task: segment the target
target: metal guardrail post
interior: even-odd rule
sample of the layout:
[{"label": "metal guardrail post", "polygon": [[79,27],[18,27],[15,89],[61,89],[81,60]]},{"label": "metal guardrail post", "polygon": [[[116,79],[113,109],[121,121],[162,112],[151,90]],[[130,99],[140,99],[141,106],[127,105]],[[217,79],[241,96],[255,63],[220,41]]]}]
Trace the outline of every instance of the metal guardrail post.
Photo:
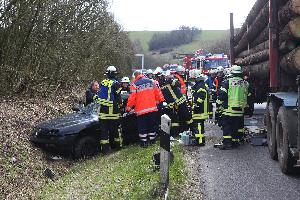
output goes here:
[{"label": "metal guardrail post", "polygon": [[169,184],[169,176],[170,156],[170,134],[171,120],[168,115],[165,114],[161,116],[161,126],[160,145],[160,180],[161,184],[164,189],[167,189]]}]

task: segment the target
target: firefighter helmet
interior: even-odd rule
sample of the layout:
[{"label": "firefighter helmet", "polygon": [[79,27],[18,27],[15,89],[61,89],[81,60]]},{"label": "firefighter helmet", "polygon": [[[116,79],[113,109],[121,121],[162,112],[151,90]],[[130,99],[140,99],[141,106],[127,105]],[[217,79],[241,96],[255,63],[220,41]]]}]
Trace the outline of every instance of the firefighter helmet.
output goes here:
[{"label": "firefighter helmet", "polygon": [[107,73],[116,73],[117,71],[116,67],[114,66],[109,66],[106,70]]},{"label": "firefighter helmet", "polygon": [[152,69],[148,69],[146,73],[147,74],[153,74],[153,70]]},{"label": "firefighter helmet", "polygon": [[201,76],[202,74],[200,70],[194,70],[193,74],[194,72],[194,77],[197,78]]},{"label": "firefighter helmet", "polygon": [[242,70],[240,66],[234,65],[233,67],[232,65],[231,73],[234,74],[241,74],[242,72]]},{"label": "firefighter helmet", "polygon": [[130,81],[129,77],[124,77],[121,79],[121,83],[129,83]]},{"label": "firefighter helmet", "polygon": [[216,73],[216,69],[211,69],[209,72],[209,74],[215,74]]},{"label": "firefighter helmet", "polygon": [[162,72],[162,68],[161,67],[157,67],[154,71],[153,74],[156,75],[163,73]]},{"label": "firefighter helmet", "polygon": [[176,69],[176,72],[179,73],[184,73],[185,72],[185,68],[183,66],[179,65]]},{"label": "firefighter helmet", "polygon": [[193,69],[189,71],[189,78],[194,79],[195,77],[195,72],[194,74],[195,69]]},{"label": "firefighter helmet", "polygon": [[220,66],[218,67],[217,68],[217,72],[223,72],[224,70],[225,69],[221,66]]}]

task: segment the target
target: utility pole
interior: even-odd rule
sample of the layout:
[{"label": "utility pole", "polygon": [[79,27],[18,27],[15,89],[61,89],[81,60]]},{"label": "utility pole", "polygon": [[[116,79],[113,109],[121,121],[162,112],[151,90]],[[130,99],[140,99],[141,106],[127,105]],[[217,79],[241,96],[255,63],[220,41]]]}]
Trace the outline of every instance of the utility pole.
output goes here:
[{"label": "utility pole", "polygon": [[231,66],[235,64],[234,46],[234,30],[233,17],[233,13],[230,13],[230,56]]}]

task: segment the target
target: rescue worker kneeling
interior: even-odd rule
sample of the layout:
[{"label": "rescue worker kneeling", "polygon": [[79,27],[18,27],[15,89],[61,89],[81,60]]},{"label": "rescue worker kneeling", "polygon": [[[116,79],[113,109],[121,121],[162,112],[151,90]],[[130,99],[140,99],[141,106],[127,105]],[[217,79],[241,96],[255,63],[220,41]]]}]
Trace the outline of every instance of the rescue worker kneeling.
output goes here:
[{"label": "rescue worker kneeling", "polygon": [[205,145],[204,126],[204,122],[208,117],[208,112],[209,104],[208,106],[209,95],[209,91],[208,93],[209,88],[205,82],[206,78],[205,75],[201,74],[201,70],[195,70],[194,72],[195,84],[192,88],[192,107],[193,129],[195,132],[193,133],[195,137],[197,143],[195,144],[203,146]]},{"label": "rescue worker kneeling", "polygon": [[156,125],[158,110],[157,105],[164,101],[162,94],[157,86],[154,81],[146,77],[139,71],[134,72],[135,79],[130,87],[131,92],[128,101],[126,109],[128,113],[132,108],[136,114],[137,118],[137,123],[139,134],[141,147],[146,147],[150,144],[154,143],[157,135],[156,131]]},{"label": "rescue worker kneeling", "polygon": [[109,66],[106,71],[107,78],[101,82],[100,88],[98,96],[94,97],[96,102],[100,103],[99,112],[99,119],[101,132],[100,137],[101,152],[106,155],[112,147],[117,149],[120,148],[120,144],[121,140],[120,135],[120,110],[119,106],[121,102],[120,93],[119,95],[120,86],[116,78],[117,69],[113,66]]},{"label": "rescue worker kneeling", "polygon": [[242,79],[242,71],[240,66],[232,66],[232,78],[230,78],[223,83],[218,93],[219,94],[218,99],[218,104],[224,108],[223,115],[223,143],[216,145],[221,149],[229,149],[233,147],[238,147],[242,135],[242,131],[244,126],[244,111],[247,106],[247,102],[249,90],[249,83]]}]

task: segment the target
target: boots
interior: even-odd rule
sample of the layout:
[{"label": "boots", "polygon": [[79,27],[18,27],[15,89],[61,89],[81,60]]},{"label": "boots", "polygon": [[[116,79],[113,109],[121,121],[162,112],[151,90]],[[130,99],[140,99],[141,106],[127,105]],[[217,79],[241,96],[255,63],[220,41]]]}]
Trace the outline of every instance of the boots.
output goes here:
[{"label": "boots", "polygon": [[221,150],[228,150],[233,148],[232,143],[233,142],[224,141],[221,143],[215,144],[214,146],[215,148],[219,148]]},{"label": "boots", "polygon": [[140,141],[140,147],[143,148],[147,148],[148,146],[148,142],[146,141]]},{"label": "boots", "polygon": [[[205,138],[204,134],[196,134],[195,137],[197,147],[198,146],[205,146]],[[202,137],[202,141],[200,141],[200,137]]]},{"label": "boots", "polygon": [[120,142],[118,141],[113,141],[111,145],[111,148],[116,150],[120,150],[121,148]]},{"label": "boots", "polygon": [[153,140],[149,140],[149,144],[150,146],[156,143],[155,139]]},{"label": "boots", "polygon": [[109,149],[109,144],[102,144],[101,147],[101,152],[103,155],[107,155],[109,153],[110,147]]}]

